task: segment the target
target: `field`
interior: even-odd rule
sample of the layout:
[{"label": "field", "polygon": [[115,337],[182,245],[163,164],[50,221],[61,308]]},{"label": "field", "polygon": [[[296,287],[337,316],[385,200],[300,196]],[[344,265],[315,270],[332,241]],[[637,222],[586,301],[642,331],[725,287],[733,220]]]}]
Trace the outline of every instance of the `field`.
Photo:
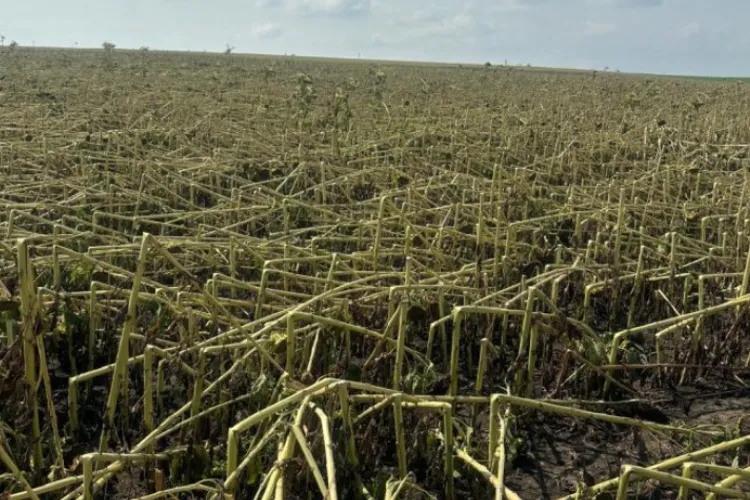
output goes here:
[{"label": "field", "polygon": [[503,67],[417,64],[241,55],[4,47],[0,60],[0,499],[48,498],[417,499],[750,498],[750,337],[750,87],[743,82]]}]

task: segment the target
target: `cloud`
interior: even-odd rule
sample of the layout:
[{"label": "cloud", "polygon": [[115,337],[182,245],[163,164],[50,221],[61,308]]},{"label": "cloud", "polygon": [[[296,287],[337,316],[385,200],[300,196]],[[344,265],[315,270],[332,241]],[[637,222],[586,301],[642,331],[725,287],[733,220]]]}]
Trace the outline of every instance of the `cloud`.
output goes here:
[{"label": "cloud", "polygon": [[500,0],[494,3],[502,8],[523,7],[531,7],[548,3],[552,3],[548,0]]},{"label": "cloud", "polygon": [[484,2],[484,11],[497,13],[506,12],[510,12],[527,11],[545,4],[551,5],[550,0],[496,0],[498,1]]},{"label": "cloud", "polygon": [[602,23],[587,21],[585,24],[584,33],[585,35],[596,36],[606,35],[615,32],[617,29],[616,25],[609,23]]},{"label": "cloud", "polygon": [[264,39],[274,39],[279,37],[283,34],[283,30],[278,24],[270,22],[267,22],[257,25],[252,28],[252,33],[255,38]]},{"label": "cloud", "polygon": [[440,38],[445,37],[460,38],[462,34],[471,34],[472,30],[476,25],[472,11],[474,7],[473,3],[469,3],[462,6],[461,10],[456,10],[454,5],[439,5],[435,3],[428,9],[418,9],[398,12],[389,10],[387,15],[390,16],[388,33],[378,32],[381,44],[385,41],[392,43],[405,43],[409,41]]},{"label": "cloud", "polygon": [[623,8],[650,8],[663,6],[666,0],[588,0],[589,5],[590,4],[601,6],[611,6]]},{"label": "cloud", "polygon": [[679,27],[677,31],[678,38],[688,39],[697,37],[701,33],[701,29],[700,25],[696,22],[689,22]]},{"label": "cloud", "polygon": [[317,14],[341,16],[354,16],[368,13],[372,10],[373,4],[372,0],[287,0],[286,5],[289,10],[298,11],[305,14]]},{"label": "cloud", "polygon": [[[239,50],[340,56],[397,59],[435,60],[457,62],[510,61],[562,67],[595,68],[610,67],[628,71],[686,74],[740,75],[747,72],[750,49],[750,32],[742,22],[750,16],[750,1],[725,0],[733,9],[720,9],[705,0],[249,0],[224,0],[235,5],[237,15],[227,20],[198,0],[156,0],[156,4],[171,1],[191,2],[202,7],[179,11],[195,31],[207,27],[214,28],[212,45],[221,46],[231,32]],[[170,36],[158,34],[149,39],[135,38],[131,45],[146,44],[157,48],[162,40],[191,47],[208,44],[201,39],[197,41],[176,30]],[[29,21],[27,40],[42,40],[42,27]],[[109,37],[125,47],[129,28],[123,27],[123,35],[96,35],[93,41]],[[69,32],[82,31],[71,19],[69,27],[43,26]],[[154,0],[133,0],[142,5],[150,5]],[[241,20],[252,19],[250,28]],[[247,41],[248,47],[240,47],[240,40]],[[91,0],[67,0],[84,4]],[[169,10],[165,18],[177,12]]]},{"label": "cloud", "polygon": [[414,28],[414,34],[420,37],[428,37],[456,36],[462,33],[470,33],[475,23],[473,18],[465,12],[461,12],[452,16],[438,19],[423,24]]},{"label": "cloud", "polygon": [[664,5],[664,0],[616,0],[615,5],[623,7],[658,7]]}]

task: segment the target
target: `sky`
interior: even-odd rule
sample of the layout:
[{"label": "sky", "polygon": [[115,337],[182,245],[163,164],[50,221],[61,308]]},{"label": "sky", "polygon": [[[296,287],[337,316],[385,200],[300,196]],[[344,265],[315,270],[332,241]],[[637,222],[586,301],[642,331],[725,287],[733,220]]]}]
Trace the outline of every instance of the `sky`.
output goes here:
[{"label": "sky", "polygon": [[23,45],[96,47],[109,40],[119,47],[173,50],[222,51],[228,43],[240,52],[359,58],[475,63],[514,64],[639,72],[725,76],[750,76],[750,1],[744,0],[317,0],[4,0],[0,15],[0,34]]}]

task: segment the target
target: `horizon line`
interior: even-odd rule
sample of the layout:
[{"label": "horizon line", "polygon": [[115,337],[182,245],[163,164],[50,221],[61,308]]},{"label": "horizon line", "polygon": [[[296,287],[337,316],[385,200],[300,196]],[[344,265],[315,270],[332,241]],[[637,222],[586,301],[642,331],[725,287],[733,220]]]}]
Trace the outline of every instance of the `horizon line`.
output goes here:
[{"label": "horizon line", "polygon": [[[282,57],[316,60],[327,60],[341,62],[388,63],[445,66],[467,66],[480,68],[484,67],[489,63],[494,68],[511,68],[523,70],[580,73],[593,72],[626,76],[689,78],[744,81],[750,79],[750,75],[745,76],[671,73],[656,73],[633,71],[621,71],[615,68],[577,68],[558,66],[542,66],[529,63],[495,63],[491,61],[483,62],[467,62],[407,59],[376,58],[345,56],[325,56],[288,53],[261,53],[236,51],[233,46],[231,53],[226,55],[224,51],[209,50],[153,48],[145,45],[137,48],[131,47],[122,47],[115,45],[115,51],[137,52],[144,47],[155,53],[200,54],[239,56],[266,58]],[[103,51],[102,46],[71,46],[25,45],[18,43],[18,49],[47,50],[66,50]]]}]

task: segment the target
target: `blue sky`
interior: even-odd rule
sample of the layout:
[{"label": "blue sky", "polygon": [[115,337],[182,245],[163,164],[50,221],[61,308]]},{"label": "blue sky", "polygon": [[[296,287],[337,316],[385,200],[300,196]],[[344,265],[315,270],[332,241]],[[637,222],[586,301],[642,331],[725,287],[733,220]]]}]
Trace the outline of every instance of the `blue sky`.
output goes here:
[{"label": "blue sky", "polygon": [[0,33],[24,45],[55,46],[100,46],[106,39],[121,47],[221,51],[228,42],[241,52],[441,61],[510,63],[582,68],[609,68],[627,71],[734,76],[750,76],[750,2],[744,0],[303,0],[8,0],[0,12]]}]

